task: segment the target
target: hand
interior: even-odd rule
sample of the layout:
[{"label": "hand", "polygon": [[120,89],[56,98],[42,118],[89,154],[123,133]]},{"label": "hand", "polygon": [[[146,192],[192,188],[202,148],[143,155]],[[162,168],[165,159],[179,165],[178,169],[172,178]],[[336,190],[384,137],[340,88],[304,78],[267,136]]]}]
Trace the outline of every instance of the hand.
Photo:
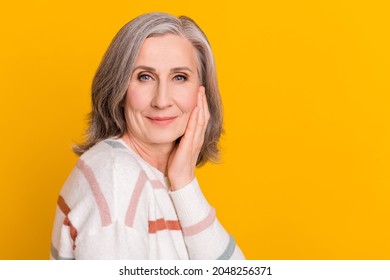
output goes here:
[{"label": "hand", "polygon": [[189,183],[194,179],[196,163],[204,141],[205,133],[210,116],[207,103],[204,86],[200,86],[198,93],[198,98],[197,105],[193,110],[189,118],[186,130],[180,141],[180,143],[176,145],[172,152],[168,161],[168,165],[167,172],[171,187],[172,190],[177,190],[183,187]]}]

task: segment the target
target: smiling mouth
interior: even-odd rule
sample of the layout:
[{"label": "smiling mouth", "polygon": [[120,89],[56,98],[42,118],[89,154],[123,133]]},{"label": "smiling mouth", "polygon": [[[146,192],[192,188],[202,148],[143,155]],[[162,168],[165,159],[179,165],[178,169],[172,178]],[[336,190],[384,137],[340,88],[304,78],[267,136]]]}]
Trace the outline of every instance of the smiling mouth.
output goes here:
[{"label": "smiling mouth", "polygon": [[171,117],[147,117],[152,123],[163,126],[167,125],[173,122],[177,117],[178,116],[175,116]]}]

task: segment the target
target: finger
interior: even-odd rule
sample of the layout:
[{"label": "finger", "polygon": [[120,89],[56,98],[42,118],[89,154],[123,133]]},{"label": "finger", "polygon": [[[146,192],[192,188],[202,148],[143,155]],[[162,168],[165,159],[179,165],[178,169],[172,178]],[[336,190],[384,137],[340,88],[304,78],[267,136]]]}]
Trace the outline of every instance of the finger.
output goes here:
[{"label": "finger", "polygon": [[210,118],[210,114],[208,106],[207,98],[204,90],[203,89],[202,96],[202,108],[204,121],[202,129],[202,133],[203,141],[205,136],[205,135],[208,124]]},{"label": "finger", "polygon": [[193,141],[194,138],[196,133],[198,121],[200,113],[200,109],[199,106],[196,106],[191,113],[187,126],[186,130],[183,136],[183,138],[181,142],[185,142],[184,144],[188,143],[188,145],[192,145]]},{"label": "finger", "polygon": [[198,93],[200,98],[198,99],[199,105],[199,106],[202,110],[204,119],[205,121],[207,118],[207,101],[205,93],[205,89],[204,86],[200,86]]},{"label": "finger", "polygon": [[203,107],[205,122],[205,127],[207,127],[208,122],[210,118],[210,114],[208,106],[207,97],[204,91],[203,93]]},{"label": "finger", "polygon": [[210,118],[210,113],[207,100],[206,93],[204,99],[205,104],[206,118],[208,121]]},{"label": "finger", "polygon": [[[196,129],[194,136],[194,139],[193,148],[199,152],[203,144],[204,140],[205,129],[205,125],[207,124],[205,119],[204,96],[204,90],[200,89],[198,93],[199,114]],[[202,87],[201,87],[201,88],[205,89]]]},{"label": "finger", "polygon": [[[199,138],[201,134],[202,133],[199,133],[199,120],[200,116],[204,113],[201,112],[201,107],[203,106],[202,102],[202,98],[201,95],[203,86],[199,87],[197,99],[197,104],[191,113],[189,118],[185,132],[180,142],[178,149],[187,151],[185,152],[190,154],[194,147],[198,148],[198,143],[196,143],[200,141],[194,140]],[[194,143],[194,141],[197,141],[197,142]]]},{"label": "finger", "polygon": [[204,110],[204,92],[203,87],[200,87],[199,92],[198,90],[197,105],[199,108],[199,114],[198,121],[197,126],[198,124],[198,129],[202,129],[204,124],[205,119]]},{"label": "finger", "polygon": [[202,129],[204,125],[205,119],[205,113],[204,100],[205,102],[204,88],[205,87],[201,86],[198,92],[198,106],[200,109],[199,114],[198,124],[200,129]]},{"label": "finger", "polygon": [[200,86],[198,91],[197,102],[197,106],[193,110],[190,116],[185,133],[181,142],[181,148],[190,148],[190,150],[196,149],[197,151],[202,145],[204,140],[205,126],[205,121],[204,104],[205,106],[204,99],[204,87]]}]

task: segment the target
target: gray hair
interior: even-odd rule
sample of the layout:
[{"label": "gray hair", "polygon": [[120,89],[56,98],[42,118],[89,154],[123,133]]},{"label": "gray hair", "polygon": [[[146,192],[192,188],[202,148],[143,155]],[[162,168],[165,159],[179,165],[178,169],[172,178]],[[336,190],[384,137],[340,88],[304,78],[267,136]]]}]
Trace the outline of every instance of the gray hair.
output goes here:
[{"label": "gray hair", "polygon": [[197,163],[198,167],[210,160],[215,161],[219,159],[218,142],[223,130],[222,125],[222,108],[213,54],[206,35],[193,20],[185,16],[176,17],[165,13],[154,12],[139,16],[123,26],[114,38],[104,56],[93,79],[92,90],[92,108],[89,118],[89,126],[86,132],[86,139],[84,143],[75,146],[73,150],[78,156],[82,154],[98,142],[111,137],[122,137],[126,132],[126,121],[123,107],[129,81],[142,45],[146,38],[168,34],[182,36],[190,41],[196,50],[198,63],[198,72],[201,84],[205,87],[206,96],[211,116],[206,131],[204,142]]}]

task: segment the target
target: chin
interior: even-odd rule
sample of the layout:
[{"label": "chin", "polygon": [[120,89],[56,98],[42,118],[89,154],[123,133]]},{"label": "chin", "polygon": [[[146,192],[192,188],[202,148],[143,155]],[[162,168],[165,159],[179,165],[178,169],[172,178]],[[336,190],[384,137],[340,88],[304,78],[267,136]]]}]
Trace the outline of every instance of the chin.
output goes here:
[{"label": "chin", "polygon": [[143,139],[150,143],[152,143],[156,145],[161,144],[176,144],[178,141],[184,134],[186,128],[184,127],[174,127],[176,128],[171,127],[173,128],[155,129],[150,129],[145,135],[146,139]]}]

